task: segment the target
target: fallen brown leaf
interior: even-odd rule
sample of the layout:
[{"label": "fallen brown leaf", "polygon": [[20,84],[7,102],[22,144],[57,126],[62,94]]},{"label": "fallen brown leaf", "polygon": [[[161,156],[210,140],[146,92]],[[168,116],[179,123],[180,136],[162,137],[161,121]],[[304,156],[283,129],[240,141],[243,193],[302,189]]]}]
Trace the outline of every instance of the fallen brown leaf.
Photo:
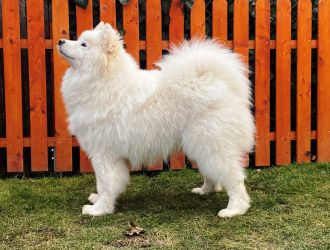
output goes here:
[{"label": "fallen brown leaf", "polygon": [[138,227],[135,223],[131,221],[130,223],[129,221],[129,227],[125,234],[128,237],[134,236],[138,236],[142,234],[144,234],[144,229],[140,227]]}]

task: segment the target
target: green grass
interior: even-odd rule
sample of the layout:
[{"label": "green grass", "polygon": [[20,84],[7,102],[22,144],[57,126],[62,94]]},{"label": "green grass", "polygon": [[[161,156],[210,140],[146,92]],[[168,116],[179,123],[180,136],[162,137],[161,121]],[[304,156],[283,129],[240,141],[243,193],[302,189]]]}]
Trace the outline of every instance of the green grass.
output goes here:
[{"label": "green grass", "polygon": [[[24,179],[10,178],[0,181],[0,249],[113,249],[117,248],[128,249],[148,248],[153,249],[330,249],[330,214],[329,194],[330,190],[330,165],[304,165],[265,169],[260,171],[248,170],[247,186],[252,197],[252,207],[246,215],[228,219],[220,219],[216,215],[220,209],[226,207],[228,199],[225,193],[210,194],[205,196],[200,196],[190,193],[191,189],[202,184],[202,178],[196,171],[190,170],[163,172],[150,177],[142,174],[133,176],[128,191],[121,196],[115,214],[99,217],[81,216],[81,206],[86,204],[89,193],[95,190],[95,180],[93,175],[58,178],[52,177],[32,179]],[[133,221],[146,230],[143,236],[128,238],[124,235],[129,221]]]}]

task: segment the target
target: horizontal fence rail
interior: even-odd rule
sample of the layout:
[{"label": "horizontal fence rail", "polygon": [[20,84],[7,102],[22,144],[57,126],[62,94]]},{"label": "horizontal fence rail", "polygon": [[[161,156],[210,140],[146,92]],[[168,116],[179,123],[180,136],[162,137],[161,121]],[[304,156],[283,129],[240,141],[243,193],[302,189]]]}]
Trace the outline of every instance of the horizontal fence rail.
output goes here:
[{"label": "horizontal fence rail", "polygon": [[[56,50],[57,41],[61,38],[73,38],[86,29],[91,29],[101,20],[109,23],[121,32],[128,51],[143,68],[152,69],[155,63],[171,46],[182,42],[185,38],[200,37],[213,37],[229,48],[242,55],[243,60],[249,65],[253,94],[253,108],[257,130],[255,151],[250,154],[249,165],[260,167],[274,165],[286,165],[293,162],[306,163],[313,161],[330,162],[330,0],[313,1],[309,0],[277,0],[276,4],[268,0],[249,1],[245,0],[195,0],[191,7],[183,5],[181,0],[164,1],[156,0],[131,0],[123,6],[118,1],[110,0],[89,1],[86,10],[66,0],[1,0],[1,5],[0,32],[0,173],[41,172],[93,172],[92,166],[84,152],[79,150],[79,145],[75,137],[71,136],[67,129],[66,113],[60,92],[62,75],[69,65],[59,56]],[[163,170],[167,164],[171,169],[181,169],[187,164],[197,168],[195,163],[190,163],[180,151],[170,156],[165,164],[161,159],[151,166],[141,166],[140,170]]]}]

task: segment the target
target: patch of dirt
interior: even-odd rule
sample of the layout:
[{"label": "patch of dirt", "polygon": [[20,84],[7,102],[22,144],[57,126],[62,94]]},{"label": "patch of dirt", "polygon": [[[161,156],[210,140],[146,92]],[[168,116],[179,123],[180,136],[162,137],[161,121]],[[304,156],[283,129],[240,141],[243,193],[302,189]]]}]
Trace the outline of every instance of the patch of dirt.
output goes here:
[{"label": "patch of dirt", "polygon": [[139,248],[149,248],[153,246],[168,246],[173,244],[170,239],[166,238],[160,238],[155,235],[139,235],[141,236],[127,237],[123,239],[116,240],[104,242],[104,245],[108,247],[117,248],[134,248],[132,249]]},{"label": "patch of dirt", "polygon": [[125,239],[112,241],[107,243],[106,245],[107,245],[117,248],[131,247],[148,248],[152,246],[152,243],[151,243],[149,238],[145,237],[130,237],[132,238],[127,238]]},{"label": "patch of dirt", "polygon": [[63,231],[56,228],[46,226],[44,227],[29,229],[24,229],[19,232],[14,233],[7,236],[6,235],[5,239],[1,242],[12,249],[21,249],[23,245],[27,247],[34,247],[40,244],[47,242],[53,238],[59,237],[63,237],[66,235]]},{"label": "patch of dirt", "polygon": [[65,236],[64,232],[62,232],[62,231],[55,228],[49,227],[43,227],[38,229],[32,230],[29,231],[34,232],[40,234],[45,235],[49,237],[50,236]]}]

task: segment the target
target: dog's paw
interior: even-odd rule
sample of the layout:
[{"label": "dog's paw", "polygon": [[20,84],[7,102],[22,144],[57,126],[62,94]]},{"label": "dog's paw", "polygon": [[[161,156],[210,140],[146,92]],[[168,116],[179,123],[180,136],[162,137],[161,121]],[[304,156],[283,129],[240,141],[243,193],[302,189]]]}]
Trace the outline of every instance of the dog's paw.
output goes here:
[{"label": "dog's paw", "polygon": [[95,193],[91,193],[88,198],[89,201],[93,204],[95,204],[99,197],[99,195]]},{"label": "dog's paw", "polygon": [[223,187],[219,184],[216,184],[214,187],[214,192],[219,192],[223,191]]},{"label": "dog's paw", "polygon": [[241,210],[235,209],[231,209],[225,208],[227,209],[223,209],[219,211],[218,216],[224,218],[228,218],[239,215],[245,214],[247,210],[243,209]]},{"label": "dog's paw", "polygon": [[107,214],[109,214],[113,213],[113,210],[111,209],[107,210],[98,208],[94,205],[84,205],[82,209],[82,214],[86,215],[99,216]]},{"label": "dog's paw", "polygon": [[207,194],[208,193],[204,191],[203,188],[195,187],[197,188],[194,188],[190,191],[193,193],[201,195]]}]

